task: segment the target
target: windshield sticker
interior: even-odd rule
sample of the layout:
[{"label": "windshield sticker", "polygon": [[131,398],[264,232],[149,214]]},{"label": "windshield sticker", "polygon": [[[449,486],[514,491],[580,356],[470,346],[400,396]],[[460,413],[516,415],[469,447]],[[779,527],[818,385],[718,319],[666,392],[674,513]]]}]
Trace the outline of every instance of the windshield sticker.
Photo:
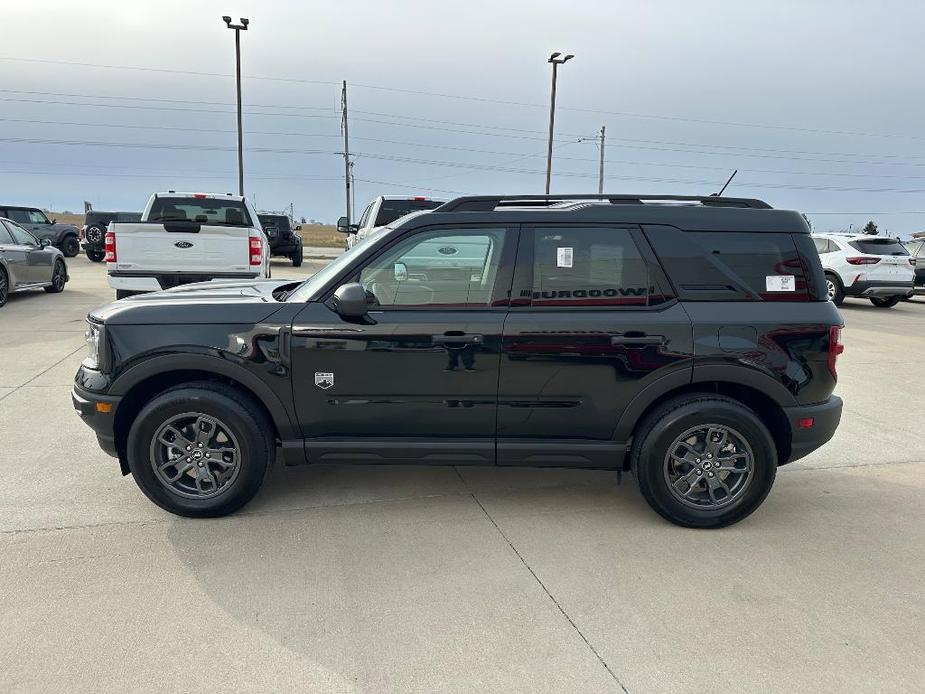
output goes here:
[{"label": "windshield sticker", "polygon": [[573,247],[557,247],[557,267],[562,268],[573,268]]},{"label": "windshield sticker", "polygon": [[796,292],[795,275],[771,275],[766,277],[766,291],[789,292]]}]

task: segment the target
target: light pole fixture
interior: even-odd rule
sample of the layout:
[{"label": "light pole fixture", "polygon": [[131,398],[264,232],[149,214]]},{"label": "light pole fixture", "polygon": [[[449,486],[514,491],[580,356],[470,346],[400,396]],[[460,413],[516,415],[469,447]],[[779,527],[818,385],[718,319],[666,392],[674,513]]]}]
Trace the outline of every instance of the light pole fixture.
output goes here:
[{"label": "light pole fixture", "polygon": [[240,31],[248,29],[249,19],[245,18],[240,18],[240,24],[233,24],[231,16],[223,16],[222,18],[228,28],[235,31],[236,86],[237,98],[237,122],[238,154],[238,171],[239,195],[244,195],[243,150],[242,117],[241,69],[240,48]]},{"label": "light pole fixture", "polygon": [[546,176],[545,191],[546,195],[550,194],[551,171],[554,125],[556,96],[557,76],[558,66],[573,58],[574,54],[567,54],[563,56],[561,52],[553,52],[547,61],[552,65],[552,78],[550,110]]}]

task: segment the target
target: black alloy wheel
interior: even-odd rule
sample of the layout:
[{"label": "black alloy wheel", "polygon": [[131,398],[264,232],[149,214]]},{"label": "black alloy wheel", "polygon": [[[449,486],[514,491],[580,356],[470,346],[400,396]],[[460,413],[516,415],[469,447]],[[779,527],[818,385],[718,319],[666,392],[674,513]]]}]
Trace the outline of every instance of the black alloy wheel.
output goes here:
[{"label": "black alloy wheel", "polygon": [[50,285],[44,287],[45,291],[49,293],[59,293],[64,290],[67,279],[66,267],[63,261],[59,259],[55,261],[52,277]]},{"label": "black alloy wheel", "polygon": [[68,235],[63,241],[61,245],[61,249],[65,257],[71,258],[77,256],[80,250],[80,246],[79,241],[75,235]]}]

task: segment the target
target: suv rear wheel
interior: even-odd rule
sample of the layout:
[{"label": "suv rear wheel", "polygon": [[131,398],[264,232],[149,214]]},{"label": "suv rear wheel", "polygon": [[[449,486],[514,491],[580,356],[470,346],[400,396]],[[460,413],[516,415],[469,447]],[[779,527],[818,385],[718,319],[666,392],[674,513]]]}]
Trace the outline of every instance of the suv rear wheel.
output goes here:
[{"label": "suv rear wheel", "polygon": [[74,235],[68,235],[62,240],[60,248],[65,257],[71,258],[77,256],[80,251],[80,244],[78,238]]},{"label": "suv rear wheel", "polygon": [[842,304],[845,297],[843,286],[838,276],[832,273],[825,273],[826,287],[829,300],[833,302],[834,305],[839,306]]},{"label": "suv rear wheel", "polygon": [[901,296],[892,296],[890,297],[871,297],[870,300],[875,307],[884,308],[890,308],[896,306],[902,298]]},{"label": "suv rear wheel", "polygon": [[641,492],[652,508],[668,520],[682,526],[700,528],[719,528],[738,522],[753,512],[765,499],[774,482],[777,465],[776,448],[770,433],[754,412],[735,400],[718,395],[689,395],[667,402],[648,416],[639,429],[631,459]]},{"label": "suv rear wheel", "polygon": [[133,423],[128,437],[127,454],[129,467],[137,484],[149,499],[170,513],[190,517],[215,517],[232,513],[252,499],[266,478],[275,450],[275,441],[269,424],[254,403],[233,388],[219,384],[200,382],[172,388],[159,395],[143,408]]}]

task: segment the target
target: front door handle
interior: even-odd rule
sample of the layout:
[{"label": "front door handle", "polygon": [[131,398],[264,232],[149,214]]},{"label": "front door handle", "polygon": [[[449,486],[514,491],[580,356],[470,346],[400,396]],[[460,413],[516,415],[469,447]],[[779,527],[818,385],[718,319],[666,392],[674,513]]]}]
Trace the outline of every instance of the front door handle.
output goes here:
[{"label": "front door handle", "polygon": [[484,343],[484,336],[480,334],[470,334],[459,331],[449,331],[442,334],[432,336],[432,340],[433,344],[439,344],[459,346],[473,344],[477,345]]}]

